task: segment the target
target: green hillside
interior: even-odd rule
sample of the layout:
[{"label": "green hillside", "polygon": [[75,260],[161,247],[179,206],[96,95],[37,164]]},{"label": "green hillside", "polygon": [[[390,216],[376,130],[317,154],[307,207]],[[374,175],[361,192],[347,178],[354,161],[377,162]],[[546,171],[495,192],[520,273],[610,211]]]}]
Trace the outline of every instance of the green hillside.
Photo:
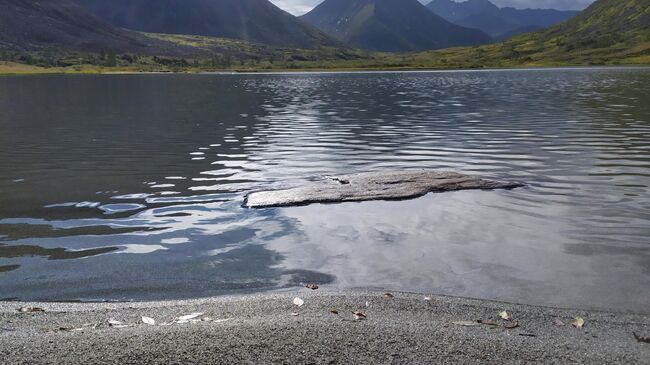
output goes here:
[{"label": "green hillside", "polygon": [[426,63],[431,67],[490,67],[509,66],[615,64],[650,63],[650,0],[598,0],[585,10],[569,20],[545,30],[521,35],[499,44],[469,48],[459,48],[421,54],[416,57],[419,63]]}]

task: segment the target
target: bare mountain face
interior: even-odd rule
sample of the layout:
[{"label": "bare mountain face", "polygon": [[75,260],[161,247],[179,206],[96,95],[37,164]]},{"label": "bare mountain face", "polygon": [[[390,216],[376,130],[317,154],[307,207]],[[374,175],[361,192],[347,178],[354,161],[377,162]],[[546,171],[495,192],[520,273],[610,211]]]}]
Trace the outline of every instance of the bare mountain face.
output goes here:
[{"label": "bare mountain face", "polygon": [[49,0],[45,1],[23,0],[0,0],[0,47],[7,49],[22,50],[37,50],[49,48],[64,48],[68,50],[90,52],[137,52],[142,53],[161,52],[164,44],[144,37],[137,33],[117,28],[97,18],[71,0]]},{"label": "bare mountain face", "polygon": [[397,52],[404,52],[428,50],[457,46],[482,44],[491,42],[491,38],[481,31],[467,28],[453,24],[427,10],[423,5],[416,0],[326,0],[301,18],[330,35],[359,48],[378,51]]},{"label": "bare mountain face", "polygon": [[301,48],[316,48],[320,46],[339,46],[340,42],[333,39],[312,26],[282,10],[267,0],[75,0],[97,16],[107,22],[120,27],[144,32],[197,35],[236,39],[278,46]]},{"label": "bare mountain face", "polygon": [[505,39],[515,35],[549,27],[566,20],[576,15],[578,11],[562,11],[551,9],[517,9],[508,7],[499,8],[488,0],[469,0],[462,2],[456,2],[452,0],[433,0],[426,6],[429,10],[455,24],[471,28],[479,29],[497,39]]}]

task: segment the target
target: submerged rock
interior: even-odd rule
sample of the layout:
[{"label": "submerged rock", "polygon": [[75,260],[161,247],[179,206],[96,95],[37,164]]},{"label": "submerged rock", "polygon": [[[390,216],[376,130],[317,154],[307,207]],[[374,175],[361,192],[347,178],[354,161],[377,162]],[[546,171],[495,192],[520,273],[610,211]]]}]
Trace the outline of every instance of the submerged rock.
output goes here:
[{"label": "submerged rock", "polygon": [[363,173],[333,177],[304,186],[286,189],[255,192],[248,195],[245,200],[243,206],[250,208],[258,208],[281,207],[305,205],[315,203],[332,203],[377,200],[401,200],[419,197],[431,192],[440,192],[475,189],[510,189],[524,186],[520,183],[484,179],[479,177],[451,172],[429,171],[408,171],[406,172],[372,173]]}]

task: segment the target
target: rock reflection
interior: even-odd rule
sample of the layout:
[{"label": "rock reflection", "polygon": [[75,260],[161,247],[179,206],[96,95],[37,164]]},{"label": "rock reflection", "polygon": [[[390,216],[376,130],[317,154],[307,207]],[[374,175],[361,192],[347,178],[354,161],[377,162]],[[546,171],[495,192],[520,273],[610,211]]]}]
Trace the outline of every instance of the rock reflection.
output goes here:
[{"label": "rock reflection", "polygon": [[[553,206],[546,206],[539,216],[502,214],[503,208],[513,205],[512,196],[518,192],[457,192],[442,194],[433,194],[417,200],[397,202],[371,202],[286,208],[280,209],[281,215],[294,222],[297,230],[268,242],[267,247],[284,256],[281,267],[287,270],[304,269],[336,275],[336,285],[344,288],[368,286],[396,290],[440,293],[547,305],[592,308],[626,308],[646,312],[650,292],[637,289],[650,287],[648,271],[649,253],[647,244],[636,248],[606,251],[600,245],[582,242],[581,238],[573,238],[567,233],[572,227]],[[637,293],[631,299],[629,292]],[[544,231],[535,227],[545,226]]]},{"label": "rock reflection", "polygon": [[19,265],[8,265],[4,266],[0,266],[0,272],[6,272],[15,270],[19,268],[21,266]]},{"label": "rock reflection", "polygon": [[106,247],[73,251],[63,248],[53,248],[49,249],[37,246],[24,245],[12,246],[6,246],[0,245],[0,258],[36,257],[45,257],[49,260],[68,260],[100,255],[118,250],[118,247]]},{"label": "rock reflection", "polygon": [[149,232],[162,229],[161,227],[139,226],[134,226],[126,227],[105,225],[101,224],[89,226],[71,227],[58,227],[48,224],[39,224],[35,222],[29,223],[4,223],[0,222],[0,241],[15,241],[30,238],[34,239],[43,238],[50,238],[71,237],[87,235],[92,235],[96,236],[105,235],[116,235],[125,233],[144,232]]}]

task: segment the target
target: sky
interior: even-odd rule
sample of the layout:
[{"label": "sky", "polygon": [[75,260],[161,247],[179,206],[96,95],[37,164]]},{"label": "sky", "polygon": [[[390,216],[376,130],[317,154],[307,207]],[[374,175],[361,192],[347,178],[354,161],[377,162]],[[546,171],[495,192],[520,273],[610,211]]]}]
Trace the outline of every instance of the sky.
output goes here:
[{"label": "sky", "polygon": [[[502,7],[507,6],[518,8],[552,8],[566,10],[582,10],[595,0],[490,0],[495,4]],[[281,8],[295,15],[302,15],[324,0],[270,0]],[[431,0],[419,0],[423,3],[429,2]]]}]

